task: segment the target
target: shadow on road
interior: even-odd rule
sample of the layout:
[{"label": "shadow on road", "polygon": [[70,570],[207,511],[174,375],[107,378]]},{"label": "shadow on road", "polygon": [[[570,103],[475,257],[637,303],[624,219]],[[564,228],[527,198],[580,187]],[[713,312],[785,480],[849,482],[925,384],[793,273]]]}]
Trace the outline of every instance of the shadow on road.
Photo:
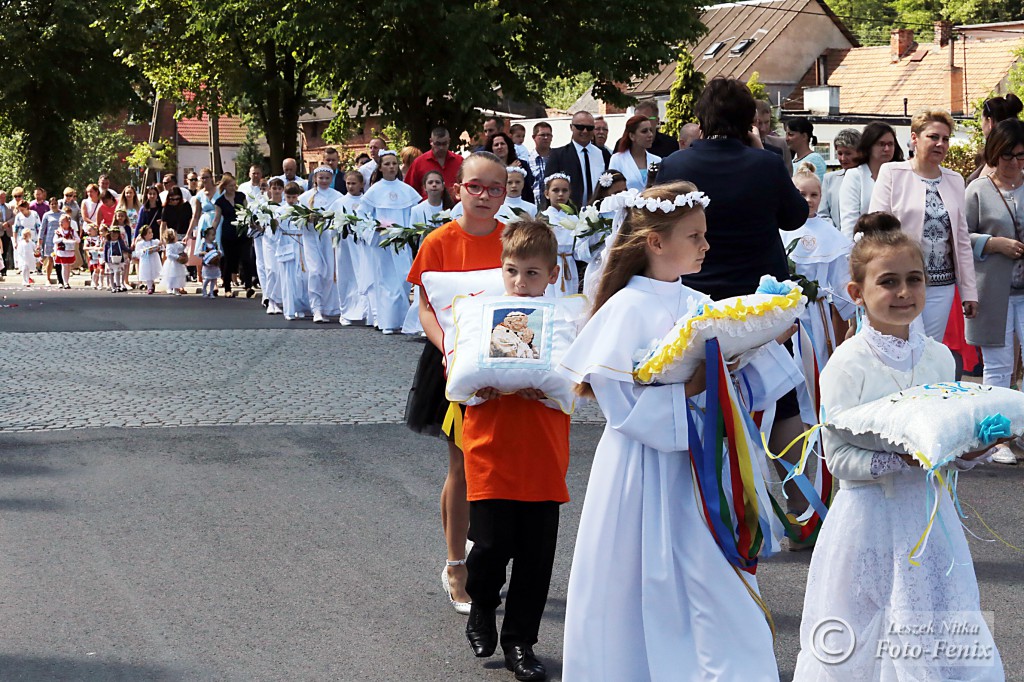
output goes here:
[{"label": "shadow on road", "polygon": [[75,680],[79,682],[95,681],[112,682],[124,680],[125,682],[182,680],[186,677],[181,673],[146,665],[137,665],[126,662],[50,657],[13,656],[0,654],[0,669],[4,680],[12,681],[21,680],[36,682],[40,680]]}]

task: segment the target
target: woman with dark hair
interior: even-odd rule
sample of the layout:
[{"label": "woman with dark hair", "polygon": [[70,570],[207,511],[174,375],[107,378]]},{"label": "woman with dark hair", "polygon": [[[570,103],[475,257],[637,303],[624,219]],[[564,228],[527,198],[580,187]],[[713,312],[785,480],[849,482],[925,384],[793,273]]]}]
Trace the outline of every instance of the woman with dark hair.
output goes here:
[{"label": "woman with dark hair", "polygon": [[[996,125],[1005,120],[1018,119],[1024,108],[1024,102],[1016,95],[1011,93],[1004,96],[993,97],[985,100],[981,112],[981,129],[986,140]],[[968,185],[982,175],[988,175],[994,172],[994,167],[985,162],[984,150],[979,154],[978,167],[968,176],[967,181]]]},{"label": "woman with dark hair", "polygon": [[866,125],[862,132],[856,151],[858,166],[848,171],[844,177],[840,194],[840,224],[836,226],[851,240],[857,220],[868,211],[875,180],[882,165],[891,161],[904,161],[903,153],[898,144],[896,134],[892,127],[886,123],[875,121]]},{"label": "woman with dark hair", "polygon": [[[1010,387],[1014,366],[1014,333],[1024,342],[1024,209],[1024,122],[1012,118],[998,123],[988,136],[984,149],[984,162],[995,171],[974,181],[967,187],[965,195],[965,214],[973,250],[980,306],[976,317],[966,321],[966,337],[969,343],[983,347],[984,361],[983,381],[987,385]],[[1017,462],[1008,448],[996,453],[996,460],[1009,464]]]},{"label": "woman with dark hair", "polygon": [[144,202],[138,210],[138,214],[136,222],[134,226],[134,236],[138,237],[142,228],[146,226],[150,227],[157,238],[163,234],[160,223],[163,209],[159,197],[159,190],[155,184],[148,186],[144,194]]},{"label": "woman with dark hair", "polygon": [[[692,182],[711,199],[705,211],[709,248],[699,273],[682,277],[682,283],[717,300],[755,292],[762,275],[770,275],[781,281],[789,277],[788,263],[780,232],[796,230],[807,221],[809,208],[793,182],[781,155],[762,149],[760,135],[755,125],[755,100],[743,81],[717,77],[706,86],[694,109],[704,137],[694,141],[686,151],[663,158],[658,175],[658,184],[680,180]],[[795,391],[789,391],[777,403],[769,444],[773,452],[780,452],[804,430]],[[795,487],[787,485],[790,507],[787,511],[800,515],[802,498]],[[784,458],[795,463],[799,457],[792,449]]]},{"label": "woman with dark hair", "polygon": [[649,165],[662,161],[660,157],[649,152],[653,144],[657,132],[652,121],[646,116],[633,115],[626,123],[623,135],[618,142],[609,164],[609,170],[619,171],[626,179],[628,188],[642,191],[647,185]]},{"label": "woman with dark hair", "polygon": [[520,159],[516,156],[515,144],[510,135],[500,131],[489,135],[482,150],[493,153],[507,167],[512,166],[521,168],[527,172],[521,198],[531,203],[536,203],[533,191],[534,177],[527,160]]},{"label": "woman with dark hair", "polygon": [[799,117],[786,121],[786,141],[793,155],[792,163],[793,171],[797,171],[802,163],[810,163],[814,165],[819,181],[823,181],[827,166],[823,157],[812,149],[812,145],[817,144],[817,139],[813,134],[813,125],[807,118]]},{"label": "woman with dark hair", "polygon": [[[178,236],[178,240],[185,244],[185,254],[192,254],[195,246],[195,239],[188,236],[190,226],[193,216],[192,205],[184,201],[183,193],[180,187],[175,186],[168,190],[165,201],[160,211],[160,229],[161,235],[166,228],[174,230]],[[197,273],[196,266],[190,261],[187,268],[189,281],[197,281]],[[147,204],[148,202],[148,189],[147,191]]]}]

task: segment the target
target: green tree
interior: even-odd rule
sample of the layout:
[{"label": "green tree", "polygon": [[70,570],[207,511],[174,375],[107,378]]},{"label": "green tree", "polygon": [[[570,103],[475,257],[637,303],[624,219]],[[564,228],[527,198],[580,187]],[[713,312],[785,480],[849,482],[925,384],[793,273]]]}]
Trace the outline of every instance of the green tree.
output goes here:
[{"label": "green tree", "polygon": [[240,145],[235,158],[235,163],[236,175],[243,178],[247,177],[248,170],[251,166],[256,165],[260,166],[263,170],[265,176],[269,175],[271,169],[267,167],[265,157],[251,128],[247,132],[246,137],[242,144]]},{"label": "green tree", "polygon": [[3,84],[0,88],[0,135],[17,135],[26,178],[52,192],[68,184],[70,170],[77,162],[74,155],[75,122],[92,120],[101,115],[131,109],[140,102],[133,86],[140,83],[133,72],[116,56],[114,46],[92,27],[104,4],[98,0],[48,0],[44,9],[37,3],[24,1],[0,2],[0,71],[3,75]]},{"label": "green tree", "polygon": [[320,43],[312,58],[317,87],[336,94],[340,103],[357,107],[357,118],[377,114],[407,130],[414,145],[425,146],[432,126],[445,125],[454,132],[472,127],[480,117],[473,107],[493,107],[497,87],[508,100],[540,100],[545,85],[557,76],[572,77],[589,72],[593,76],[595,97],[625,106],[631,100],[617,85],[646,74],[675,57],[674,45],[695,41],[705,30],[699,21],[701,3],[694,0],[647,0],[634,7],[643,20],[624,20],[620,4],[564,0],[557,3],[498,0],[353,0],[344,3],[322,4],[319,23],[329,27],[332,36],[343,36],[344,49],[327,49]]},{"label": "green tree", "polygon": [[574,76],[556,76],[544,82],[541,92],[541,98],[546,106],[566,112],[591,86],[594,82],[594,77],[588,71]]},{"label": "green tree", "polygon": [[[98,118],[85,121],[77,121],[73,123],[71,139],[71,162],[66,170],[64,184],[77,189],[82,197],[84,188],[90,183],[94,183],[102,172],[108,174],[112,185],[118,187],[131,183],[134,178],[128,165],[124,159],[132,148],[132,140],[124,130],[118,127],[109,119]],[[60,185],[51,192],[61,191],[65,185]]]},{"label": "green tree", "polygon": [[664,132],[671,135],[677,135],[682,126],[695,120],[695,105],[705,85],[705,75],[695,68],[692,56],[687,50],[682,49],[676,62],[676,77],[670,91],[670,96],[666,106],[666,118]]},{"label": "green tree", "polygon": [[313,66],[313,52],[338,52],[341,33],[331,21],[329,8],[313,2],[270,3],[254,0],[227,0],[213,4],[194,0],[112,0],[108,5],[106,27],[109,36],[120,45],[126,61],[142,70],[162,95],[180,102],[179,117],[205,113],[213,119],[228,114],[243,114],[255,121],[268,143],[272,168],[279,169],[284,158],[298,156],[298,118],[310,102],[309,84]]},{"label": "green tree", "polygon": [[8,200],[10,200],[10,190],[15,186],[31,187],[33,183],[25,167],[25,158],[22,152],[22,137],[20,132],[14,132],[9,135],[0,135],[0,187],[8,192]]}]

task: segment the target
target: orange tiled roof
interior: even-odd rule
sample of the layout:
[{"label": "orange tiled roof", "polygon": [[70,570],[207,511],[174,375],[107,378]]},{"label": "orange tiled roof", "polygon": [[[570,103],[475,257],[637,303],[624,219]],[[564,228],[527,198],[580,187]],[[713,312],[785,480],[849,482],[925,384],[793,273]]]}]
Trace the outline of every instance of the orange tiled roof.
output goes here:
[{"label": "orange tiled roof", "polygon": [[[199,145],[205,146],[209,144],[209,125],[208,118],[204,113],[195,118],[183,118],[177,122],[177,130],[180,141],[184,144]],[[239,145],[245,140],[247,129],[241,118],[229,116],[222,116],[219,120],[219,140],[222,145]]]},{"label": "orange tiled roof", "polygon": [[[889,45],[827,51],[828,84],[840,86],[839,99],[842,113],[875,114],[900,116],[904,114],[904,98],[908,99],[906,110],[910,113],[925,107],[952,108],[949,99],[949,45],[941,47],[933,43],[919,45],[895,64],[891,60]],[[1010,40],[968,41],[954,43],[954,66],[963,68],[966,105],[964,112],[971,115],[975,102],[985,98],[1000,85],[1019,58],[1013,52],[1024,44],[1023,40],[1015,38]],[[794,99],[787,107],[802,107],[802,88]],[[806,76],[802,85],[808,84]]]}]

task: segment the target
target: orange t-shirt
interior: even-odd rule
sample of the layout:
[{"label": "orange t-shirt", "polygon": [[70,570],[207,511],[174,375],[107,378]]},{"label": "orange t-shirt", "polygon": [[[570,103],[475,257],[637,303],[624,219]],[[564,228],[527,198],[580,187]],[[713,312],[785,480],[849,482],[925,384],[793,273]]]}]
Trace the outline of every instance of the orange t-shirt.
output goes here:
[{"label": "orange t-shirt", "polygon": [[502,245],[500,239],[504,225],[500,222],[496,222],[496,228],[486,235],[478,236],[467,233],[456,221],[451,221],[432,232],[423,240],[406,281],[418,286],[422,286],[421,277],[422,273],[432,271],[466,271],[481,270],[501,267]]},{"label": "orange t-shirt", "polygon": [[552,501],[562,503],[570,501],[565,480],[568,466],[570,417],[562,412],[545,406],[539,401],[525,399],[513,394],[466,408],[462,434],[468,500],[502,499],[531,502]]}]

